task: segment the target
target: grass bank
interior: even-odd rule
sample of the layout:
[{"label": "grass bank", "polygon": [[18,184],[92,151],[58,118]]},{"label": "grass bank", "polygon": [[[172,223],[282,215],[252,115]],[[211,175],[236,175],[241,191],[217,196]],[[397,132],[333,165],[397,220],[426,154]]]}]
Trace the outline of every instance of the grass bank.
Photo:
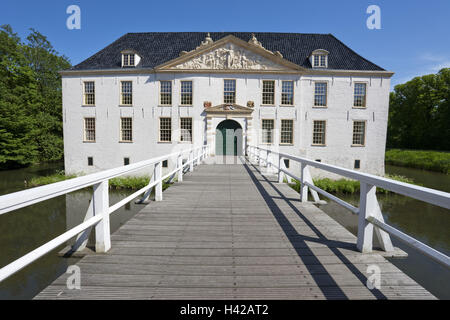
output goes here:
[{"label": "grass bank", "polygon": [[[335,194],[350,194],[359,193],[360,189],[360,185],[359,181],[352,180],[346,179],[333,180],[328,178],[322,178],[318,179],[313,179],[314,185],[330,193]],[[412,179],[403,176],[397,175],[387,175],[384,177],[407,183],[416,184]],[[300,182],[294,179],[292,184],[290,184],[293,189],[299,192],[300,188]],[[390,191],[381,188],[377,188],[377,193],[389,193]]]},{"label": "grass bank", "polygon": [[422,169],[433,171],[441,172],[446,174],[450,174],[450,152],[429,151],[413,150],[391,149],[386,151],[385,158],[385,163],[392,165]]},{"label": "grass bank", "polygon": [[[125,177],[120,177],[114,178],[109,180],[109,188],[115,190],[137,190],[144,187],[148,184],[150,180],[150,176],[127,176]],[[34,177],[27,183],[27,187],[35,187],[62,181],[74,178],[82,175],[65,175],[63,171],[59,171],[51,175],[39,177]],[[169,187],[170,184],[163,182],[163,190]]]}]

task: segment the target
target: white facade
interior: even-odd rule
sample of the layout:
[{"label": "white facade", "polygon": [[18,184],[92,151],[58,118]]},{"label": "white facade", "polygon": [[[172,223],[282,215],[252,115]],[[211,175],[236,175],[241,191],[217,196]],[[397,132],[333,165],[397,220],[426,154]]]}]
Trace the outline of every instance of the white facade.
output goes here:
[{"label": "white facade", "polygon": [[[216,129],[220,122],[228,118],[237,121],[242,128],[244,149],[246,144],[256,144],[314,160],[319,159],[323,162],[353,169],[356,160],[360,160],[360,171],[383,175],[391,73],[346,71],[320,69],[303,70],[299,68],[295,69],[278,56],[272,58],[258,47],[244,46],[238,41],[231,41],[235,45],[230,48],[226,46],[229,41],[218,42],[186,54],[159,69],[149,71],[137,69],[79,72],[63,72],[63,100],[65,167],[67,173],[87,173],[124,165],[124,157],[132,163],[184,148],[212,144],[215,151]],[[240,49],[240,54],[250,60],[257,59],[258,65],[248,63],[248,69],[236,70],[230,66],[216,65],[208,69],[194,60],[206,61],[203,56],[224,47],[235,52]],[[212,113],[207,112],[224,103],[224,79],[236,79],[236,91],[235,105],[246,107],[251,101],[255,105],[245,114],[237,111]],[[172,142],[159,142],[159,117],[170,117],[172,122]],[[314,107],[315,81],[327,82],[327,107]],[[180,142],[180,121],[181,117],[191,117],[193,126],[192,143]],[[326,120],[325,145],[313,145],[313,120]],[[280,144],[280,128],[282,119],[293,120],[293,144]],[[263,80],[275,80],[275,103],[271,105],[262,105]],[[365,141],[363,146],[353,146],[353,120],[365,121]],[[132,142],[120,142],[120,117],[132,117]],[[274,119],[273,144],[262,144],[261,123],[263,119]],[[172,105],[163,107],[160,103],[160,81],[170,81],[172,85]],[[293,81],[294,102],[292,106],[281,105],[282,81]],[[120,100],[121,81],[132,81],[132,106],[122,106]],[[365,108],[354,107],[354,83],[366,83]],[[85,106],[83,102],[84,85],[85,81],[93,81],[95,85],[95,106]],[[192,81],[192,106],[181,106],[181,81]],[[86,117],[95,118],[95,142],[86,142],[84,123]],[[92,157],[94,165],[88,165],[87,157]],[[211,108],[205,108],[204,102],[211,102]],[[262,58],[253,58],[260,54]],[[313,176],[320,173],[313,171]]]}]

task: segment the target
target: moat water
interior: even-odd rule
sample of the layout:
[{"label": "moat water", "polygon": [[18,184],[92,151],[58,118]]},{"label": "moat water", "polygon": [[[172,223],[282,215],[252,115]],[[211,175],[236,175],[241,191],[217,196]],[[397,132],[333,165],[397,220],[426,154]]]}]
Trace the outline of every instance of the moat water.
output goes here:
[{"label": "moat water", "polygon": [[[83,221],[92,194],[87,190],[82,190],[18,210],[0,216],[0,267],[4,266],[50,240]],[[396,194],[378,195],[378,197],[385,219],[388,223],[411,236],[448,255],[450,254],[450,216],[447,210]],[[74,258],[61,258],[57,253],[63,249],[63,245],[0,283],[0,299],[31,299],[66,270],[68,266],[79,260]],[[389,260],[437,297],[443,299],[450,299],[450,270],[394,239],[394,245],[409,253],[407,258]],[[0,195],[25,189],[25,182],[36,176],[44,176],[62,169],[62,164],[47,164],[16,170],[0,171]],[[387,166],[385,172],[404,175],[413,179],[424,186],[450,192],[450,175],[413,169]],[[319,205],[323,210],[353,233],[357,233],[357,216],[330,201],[325,205]],[[136,205],[132,201],[111,216],[111,227],[113,232],[141,209],[143,205]],[[115,203],[129,195],[132,191],[110,191],[110,204]],[[358,205],[359,195],[340,196],[354,205]]]}]

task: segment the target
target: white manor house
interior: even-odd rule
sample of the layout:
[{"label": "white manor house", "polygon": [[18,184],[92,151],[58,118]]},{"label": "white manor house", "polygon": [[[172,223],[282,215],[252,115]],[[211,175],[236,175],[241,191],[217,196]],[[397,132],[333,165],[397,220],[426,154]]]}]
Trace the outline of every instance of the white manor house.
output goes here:
[{"label": "white manor house", "polygon": [[[86,60],[68,70],[62,71],[65,168],[67,173],[87,173],[120,166],[195,146],[210,145],[213,155],[244,155],[247,145],[257,145],[327,163],[375,174],[383,174],[391,73],[360,56],[330,34],[219,32],[174,32],[152,33],[128,33]],[[176,163],[163,163],[169,169]]]}]

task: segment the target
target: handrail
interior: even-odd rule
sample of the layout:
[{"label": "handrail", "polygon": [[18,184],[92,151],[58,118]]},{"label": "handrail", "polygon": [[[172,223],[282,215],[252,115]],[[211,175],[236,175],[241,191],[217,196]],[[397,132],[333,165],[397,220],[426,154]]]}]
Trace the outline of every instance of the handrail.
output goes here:
[{"label": "handrail", "polygon": [[0,196],[0,215],[24,207],[65,194],[94,185],[104,180],[113,178],[140,170],[156,163],[181,154],[201,149],[201,147],[191,149],[187,149],[180,152],[172,153],[168,155],[162,156],[115,168],[67,180],[8,194]]},{"label": "handrail", "polygon": [[[96,227],[96,252],[107,252],[111,246],[110,237],[109,215],[141,194],[147,191],[144,197],[148,198],[150,189],[155,187],[155,201],[162,201],[162,187],[163,181],[178,172],[178,181],[182,181],[183,169],[188,166],[193,170],[194,164],[198,164],[210,154],[210,145],[205,145],[200,147],[192,148],[128,165],[91,174],[51,184],[0,196],[0,215],[15,210],[90,186],[94,186],[94,193],[86,216],[85,221],[35,249],[5,266],[0,269],[0,282],[77,235],[81,236],[84,244],[77,244],[76,251],[85,247],[91,227]],[[108,183],[109,179],[126,174],[151,166],[154,165],[154,172],[150,183],[112,206],[109,206]],[[162,177],[162,161],[178,156],[175,169]],[[183,164],[182,158],[185,153],[189,153],[188,161]]]},{"label": "handrail", "polygon": [[284,158],[290,159],[299,162],[343,176],[356,180],[362,181],[369,184],[397,193],[442,207],[450,210],[450,204],[449,193],[438,190],[410,184],[366,173],[359,172],[352,170],[311,160],[304,158],[283,153],[276,152],[272,150],[256,147],[260,150],[267,151],[271,153],[277,154]]},{"label": "handrail", "polygon": [[[283,182],[283,174],[292,177],[300,182],[300,197],[302,202],[307,202],[308,188],[311,192],[315,191],[321,194],[358,215],[358,232],[357,247],[362,252],[371,252],[373,246],[372,242],[373,229],[379,239],[382,248],[386,251],[393,251],[393,247],[389,235],[393,236],[445,266],[450,269],[450,258],[444,254],[409,236],[395,228],[385,223],[377,200],[375,192],[378,187],[445,208],[450,209],[450,193],[410,184],[390,179],[356,171],[303,158],[248,144],[247,151],[250,160],[255,159],[261,166],[264,162],[265,166],[277,169],[279,182]],[[360,181],[360,207],[358,208],[314,185],[307,166],[311,166]],[[300,178],[286,170],[283,166],[283,158],[292,160],[301,164],[301,174]],[[278,166],[270,159],[272,154],[277,156]],[[265,152],[265,158],[262,157]]]}]

